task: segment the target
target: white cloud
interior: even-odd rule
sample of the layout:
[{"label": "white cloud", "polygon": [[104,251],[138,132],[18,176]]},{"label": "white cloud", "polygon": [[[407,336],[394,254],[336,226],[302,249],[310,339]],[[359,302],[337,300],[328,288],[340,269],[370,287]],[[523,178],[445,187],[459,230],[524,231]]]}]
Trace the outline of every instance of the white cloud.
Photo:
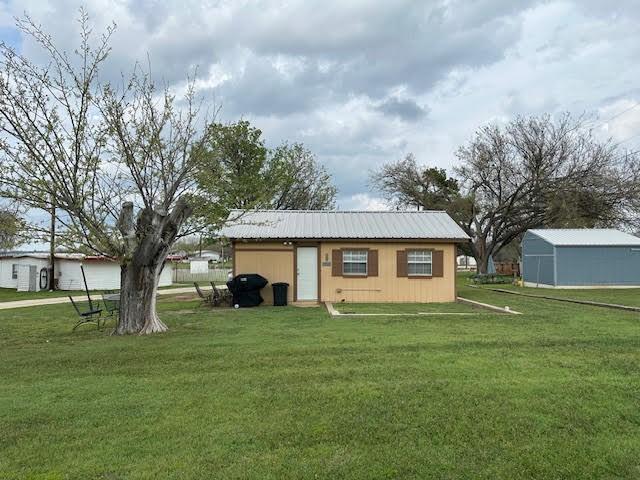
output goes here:
[{"label": "white cloud", "polygon": [[344,200],[340,206],[341,209],[367,211],[374,211],[389,210],[389,208],[382,198],[374,197],[369,194],[364,193],[362,194],[355,194]]},{"label": "white cloud", "polygon": [[[145,61],[148,52],[154,74],[167,80],[179,93],[187,74],[199,65],[198,89],[221,105],[223,121],[245,117],[262,129],[270,145],[286,140],[305,142],[329,169],[340,188],[339,204],[346,208],[377,208],[382,205],[367,184],[368,172],[386,161],[396,160],[412,151],[420,161],[447,168],[455,165],[455,149],[467,141],[478,127],[492,121],[505,122],[517,115],[569,112],[579,115],[586,112],[601,122],[640,101],[639,31],[640,3],[630,0],[604,3],[596,0],[551,0],[545,1],[461,0],[377,2],[328,0],[260,1],[179,2],[84,0],[17,0],[0,3],[0,26],[11,16],[28,12],[70,50],[78,27],[73,18],[80,4],[86,4],[98,31],[114,19],[119,27],[113,38],[113,55],[106,77],[130,66],[133,60]],[[640,133],[640,108],[630,110],[597,129],[599,134],[621,141]],[[640,145],[640,136],[622,144],[630,149]],[[26,43],[24,52],[35,56],[32,46]]]}]

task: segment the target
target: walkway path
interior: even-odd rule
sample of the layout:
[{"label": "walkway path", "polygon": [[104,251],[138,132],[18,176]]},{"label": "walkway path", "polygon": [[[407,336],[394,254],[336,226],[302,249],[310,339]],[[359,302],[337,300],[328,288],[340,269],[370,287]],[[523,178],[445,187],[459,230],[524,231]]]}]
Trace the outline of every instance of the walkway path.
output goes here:
[{"label": "walkway path", "polygon": [[[58,304],[69,303],[70,301],[68,297],[52,297],[48,298],[44,298],[28,300],[24,300],[4,302],[0,302],[0,310],[9,309]],[[196,293],[194,287],[181,287],[177,288],[158,289],[158,295],[167,295],[187,293]],[[80,302],[87,300],[86,294],[81,296],[73,296],[73,301]],[[92,294],[92,298],[96,296],[99,301],[99,294]]]}]

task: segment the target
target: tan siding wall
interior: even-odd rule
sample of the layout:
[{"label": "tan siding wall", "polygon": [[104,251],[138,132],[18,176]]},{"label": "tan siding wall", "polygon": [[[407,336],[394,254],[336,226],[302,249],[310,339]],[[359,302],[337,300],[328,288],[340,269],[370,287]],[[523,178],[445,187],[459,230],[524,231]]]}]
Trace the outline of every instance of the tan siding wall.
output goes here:
[{"label": "tan siding wall", "polygon": [[[455,300],[455,245],[451,244],[387,243],[338,243],[324,242],[321,247],[321,262],[331,261],[332,250],[343,248],[366,248],[378,250],[379,273],[377,277],[357,278],[333,277],[331,266],[321,266],[321,300],[326,301],[338,302],[344,300],[348,302],[447,302]],[[444,275],[440,278],[398,278],[396,264],[397,250],[420,248],[443,250],[444,254],[443,263]]]},{"label": "tan siding wall", "polygon": [[[321,300],[336,302],[343,300],[350,302],[447,302],[455,300],[455,245],[451,244],[418,243],[324,242],[320,245],[321,261],[320,271],[321,277]],[[272,282],[289,282],[288,301],[293,302],[293,290],[294,252],[293,247],[284,245],[280,242],[257,242],[245,243],[237,242],[235,249],[235,274],[258,273]],[[379,272],[377,277],[357,278],[333,277],[331,265],[322,266],[322,262],[332,262],[332,250],[342,248],[366,248],[378,250],[378,264]],[[396,251],[412,248],[438,249],[444,252],[443,264],[444,274],[442,278],[397,278]],[[272,304],[272,291],[270,283],[262,292],[266,305]]]},{"label": "tan siding wall", "polygon": [[236,243],[235,258],[235,275],[242,274],[257,273],[268,279],[270,283],[263,289],[261,293],[265,301],[264,305],[273,305],[273,300],[271,283],[280,282],[285,282],[290,284],[288,291],[288,301],[293,302],[293,247],[282,245],[282,242],[276,243],[269,242],[251,243],[244,244],[240,243]]}]

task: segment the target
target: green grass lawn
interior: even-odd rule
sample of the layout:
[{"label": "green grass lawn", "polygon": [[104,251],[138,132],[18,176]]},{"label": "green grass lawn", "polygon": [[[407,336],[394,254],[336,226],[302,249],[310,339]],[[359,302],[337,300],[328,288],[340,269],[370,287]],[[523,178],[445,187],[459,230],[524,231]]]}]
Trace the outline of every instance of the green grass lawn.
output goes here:
[{"label": "green grass lawn", "polygon": [[0,479],[232,479],[507,478],[640,478],[640,314],[512,296],[462,287],[464,297],[499,305],[508,304],[525,315],[482,314],[477,316],[413,317],[331,317],[321,308],[267,308],[211,311],[193,302],[160,297],[159,309],[171,332],[149,337],[112,337],[92,329],[69,333],[75,319],[69,304],[0,311]]}]

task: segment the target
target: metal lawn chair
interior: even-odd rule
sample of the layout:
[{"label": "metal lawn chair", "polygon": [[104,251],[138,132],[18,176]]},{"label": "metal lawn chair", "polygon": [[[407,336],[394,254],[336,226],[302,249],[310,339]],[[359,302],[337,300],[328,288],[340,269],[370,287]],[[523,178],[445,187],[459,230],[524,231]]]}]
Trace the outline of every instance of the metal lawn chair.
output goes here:
[{"label": "metal lawn chair", "polygon": [[219,289],[216,287],[215,282],[211,281],[210,283],[212,287],[212,298],[211,302],[215,307],[219,306],[223,304],[230,306],[232,305],[232,296],[231,292],[227,289]]},{"label": "metal lawn chair", "polygon": [[97,302],[96,304],[90,303],[88,304],[89,308],[88,310],[84,311],[80,309],[79,304],[76,303],[70,295],[69,298],[75,310],[80,318],[71,331],[75,331],[79,326],[91,323],[95,323],[98,329],[102,328],[101,327],[100,323],[101,317],[102,310]]},{"label": "metal lawn chair", "polygon": [[102,299],[105,311],[106,311],[109,317],[113,317],[117,318],[119,314],[120,304],[119,296],[119,292],[108,290],[102,293]]}]

